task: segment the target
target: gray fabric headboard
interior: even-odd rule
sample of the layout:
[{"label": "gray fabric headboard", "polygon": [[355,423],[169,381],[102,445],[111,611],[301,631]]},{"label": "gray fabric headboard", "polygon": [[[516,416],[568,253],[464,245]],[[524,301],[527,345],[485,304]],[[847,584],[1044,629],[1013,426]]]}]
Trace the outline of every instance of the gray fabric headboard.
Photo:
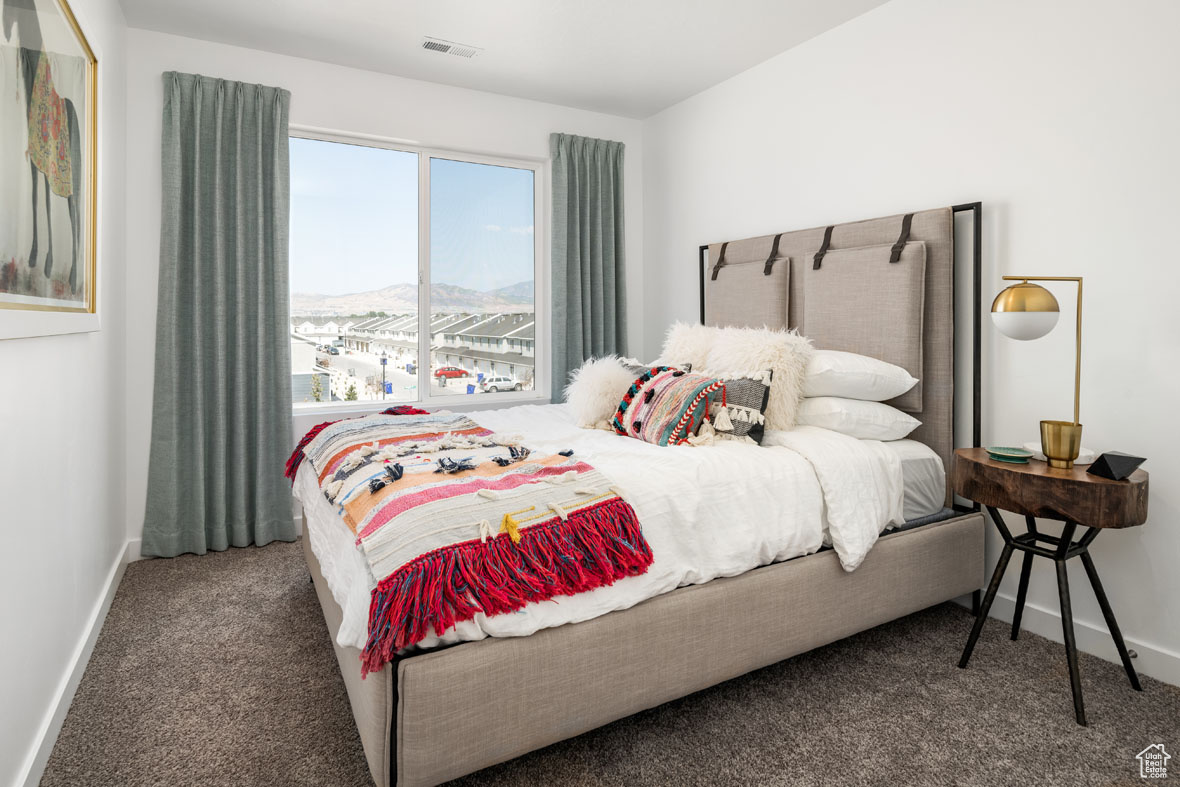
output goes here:
[{"label": "gray fabric headboard", "polygon": [[910,438],[926,443],[939,454],[949,474],[954,446],[954,224],[950,207],[712,244],[703,263],[702,319],[707,325],[794,328],[812,340],[817,348],[843,350],[873,356],[907,368],[921,382],[910,392],[890,402],[923,422]]}]

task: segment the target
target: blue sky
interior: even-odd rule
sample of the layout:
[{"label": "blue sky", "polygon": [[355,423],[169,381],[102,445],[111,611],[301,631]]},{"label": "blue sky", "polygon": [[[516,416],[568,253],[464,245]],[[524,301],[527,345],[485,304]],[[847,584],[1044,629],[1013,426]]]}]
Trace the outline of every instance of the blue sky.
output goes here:
[{"label": "blue sky", "polygon": [[[292,292],[339,294],[374,290],[394,284],[417,281],[417,154],[346,144],[291,138],[291,206],[290,263]],[[431,159],[431,265],[433,281],[478,290],[490,290],[533,278],[533,171],[437,159]]]}]

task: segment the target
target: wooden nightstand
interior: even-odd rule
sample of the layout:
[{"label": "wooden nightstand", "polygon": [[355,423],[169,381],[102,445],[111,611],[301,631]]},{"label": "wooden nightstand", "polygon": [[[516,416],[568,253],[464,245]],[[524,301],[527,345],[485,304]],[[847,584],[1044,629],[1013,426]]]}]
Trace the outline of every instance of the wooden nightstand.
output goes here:
[{"label": "wooden nightstand", "polygon": [[[955,451],[952,479],[955,493],[986,506],[1005,544],[958,666],[965,669],[1013,552],[1020,549],[1024,554],[1010,639],[1017,639],[1034,555],[1049,558],[1055,561],[1064,638],[1077,724],[1086,725],[1066,567],[1067,559],[1080,557],[1133,689],[1141,691],[1140,683],[1088,549],[1101,529],[1141,525],[1147,519],[1148,497],[1148,473],[1137,469],[1127,480],[1113,481],[1086,473],[1085,468],[1056,469],[1036,460],[1024,465],[992,461],[983,448],[968,448]],[[1025,516],[1028,533],[1013,537],[1000,515],[1001,509]],[[1060,538],[1037,532],[1035,517],[1064,521],[1065,525]],[[1078,541],[1072,541],[1078,526],[1088,528]]]}]

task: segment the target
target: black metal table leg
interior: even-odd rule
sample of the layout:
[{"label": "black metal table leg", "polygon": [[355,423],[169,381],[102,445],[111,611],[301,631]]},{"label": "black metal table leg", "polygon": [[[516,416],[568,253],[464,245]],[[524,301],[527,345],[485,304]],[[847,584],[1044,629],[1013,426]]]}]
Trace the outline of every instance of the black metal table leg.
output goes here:
[{"label": "black metal table leg", "polygon": [[987,509],[993,521],[1007,545],[1013,542],[1012,536],[1003,519],[1001,512],[996,508],[988,505]]},{"label": "black metal table leg", "polygon": [[[1014,550],[1024,551],[1011,635],[1014,640],[1018,637],[1031,569],[1032,557],[1039,555],[1052,558],[1055,564],[1059,595],[1063,634],[1076,720],[1079,725],[1087,726],[1067,571],[1067,559],[1080,556],[1133,689],[1142,690],[1134,668],[1088,549],[1099,529],[1091,528],[1076,542],[1072,541],[1078,526],[1076,522],[1066,521],[1060,537],[1038,534],[1034,518],[1026,517],[1030,536],[1012,537],[998,509],[988,506],[988,510],[1005,544],[981,604],[959,663],[960,669],[967,666]],[[1052,551],[1039,545],[1039,541],[1056,545]]]},{"label": "black metal table leg", "polygon": [[1087,726],[1086,722],[1076,643],[1075,639],[1066,562],[1066,558],[1076,526],[1073,522],[1067,522],[1062,533],[1054,561],[1056,568],[1064,641],[1070,675],[1071,689],[1075,711],[1075,719],[1080,726]]},{"label": "black metal table leg", "polygon": [[1143,691],[1126,647],[1112,609],[1100,581],[1096,568],[1088,551],[1083,551],[1080,556],[1116,647],[1127,675],[1134,690]]},{"label": "black metal table leg", "polygon": [[[1027,593],[1033,558],[1033,553],[1026,551],[1023,556],[1021,571],[1011,631],[1011,640],[1017,640],[1019,634]],[[1035,518],[1031,516],[1026,516],[1028,532],[1033,534],[1037,533]]]},{"label": "black metal table leg", "polygon": [[1021,625],[1023,611],[1026,601],[1027,591],[1034,555],[1030,552],[1025,552],[1022,559],[1021,570],[1011,629],[1010,639],[1014,641],[1018,639]]},{"label": "black metal table leg", "polygon": [[1006,537],[1006,542],[984,597],[981,607],[962,655],[959,664],[959,668],[966,668],[967,664],[981,632],[1014,548],[1010,539]]}]

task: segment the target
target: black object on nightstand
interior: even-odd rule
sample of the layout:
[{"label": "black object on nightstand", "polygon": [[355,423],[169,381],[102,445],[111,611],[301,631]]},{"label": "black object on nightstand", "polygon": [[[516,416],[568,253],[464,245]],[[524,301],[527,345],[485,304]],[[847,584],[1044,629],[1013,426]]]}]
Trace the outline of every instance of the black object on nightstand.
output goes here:
[{"label": "black object on nightstand", "polygon": [[[1056,469],[1043,462],[1015,464],[992,461],[983,448],[956,449],[953,468],[953,487],[956,493],[986,507],[1005,544],[958,666],[966,668],[1013,552],[1018,550],[1024,553],[1011,632],[1013,641],[1018,635],[1034,556],[1046,557],[1055,561],[1064,639],[1077,724],[1086,725],[1086,721],[1073,623],[1066,563],[1069,558],[1080,557],[1133,689],[1141,691],[1140,683],[1088,549],[1102,529],[1131,527],[1142,524],[1147,519],[1148,473],[1137,469],[1124,480],[1110,480],[1078,468]],[[1014,537],[1003,520],[1000,509],[1025,516],[1028,532]],[[1038,532],[1036,517],[1064,521],[1064,528],[1060,537]],[[1079,526],[1088,529],[1076,542],[1072,539]]]},{"label": "black object on nightstand", "polygon": [[1104,453],[1097,457],[1087,470],[1090,474],[1111,480],[1123,480],[1129,476],[1147,459],[1115,451]]}]

